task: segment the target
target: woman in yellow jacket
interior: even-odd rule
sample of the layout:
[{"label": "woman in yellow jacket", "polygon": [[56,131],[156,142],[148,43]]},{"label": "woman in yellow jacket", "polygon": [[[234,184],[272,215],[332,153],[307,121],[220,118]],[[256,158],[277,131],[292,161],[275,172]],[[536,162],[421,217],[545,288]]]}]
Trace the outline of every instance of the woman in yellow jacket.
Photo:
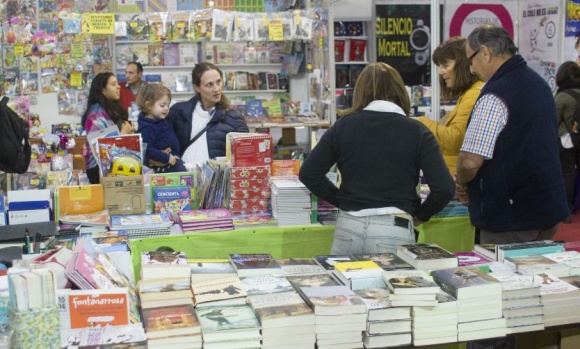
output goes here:
[{"label": "woman in yellow jacket", "polygon": [[470,59],[465,56],[465,43],[466,39],[457,37],[448,40],[439,45],[433,53],[432,59],[438,70],[441,94],[442,98],[458,98],[457,103],[454,109],[448,113],[438,122],[426,117],[416,118],[431,130],[440,146],[447,167],[452,175],[456,174],[457,157],[465,135],[468,120],[474,105],[480,93],[483,83],[479,78],[470,71]]}]

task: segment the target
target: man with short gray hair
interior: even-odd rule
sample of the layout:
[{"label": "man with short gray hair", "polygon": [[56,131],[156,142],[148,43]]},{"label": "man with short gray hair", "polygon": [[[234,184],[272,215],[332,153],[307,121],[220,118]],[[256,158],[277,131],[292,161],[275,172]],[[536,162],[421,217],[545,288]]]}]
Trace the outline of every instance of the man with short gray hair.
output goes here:
[{"label": "man with short gray hair", "polygon": [[482,25],[474,30],[467,39],[465,51],[470,63],[472,73],[478,75],[485,84],[471,114],[463,144],[459,153],[457,179],[457,193],[461,201],[469,204],[469,211],[472,224],[480,230],[480,242],[497,244],[552,239],[558,228],[558,224],[569,215],[560,165],[556,119],[556,109],[553,96],[547,83],[529,67],[505,29],[494,25]]}]

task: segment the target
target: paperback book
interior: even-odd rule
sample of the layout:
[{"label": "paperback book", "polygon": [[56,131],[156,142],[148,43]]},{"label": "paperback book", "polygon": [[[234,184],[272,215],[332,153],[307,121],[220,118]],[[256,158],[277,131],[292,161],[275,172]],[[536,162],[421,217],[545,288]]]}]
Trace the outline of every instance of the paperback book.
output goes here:
[{"label": "paperback book", "polygon": [[397,255],[417,269],[428,270],[451,268],[458,266],[458,260],[456,256],[436,244],[431,244],[417,243],[419,244],[403,245],[397,247]]},{"label": "paperback book", "polygon": [[293,326],[314,325],[315,321],[314,313],[300,296],[295,291],[281,293],[260,295],[256,295],[248,297],[248,302],[255,311],[263,329],[267,328]]}]

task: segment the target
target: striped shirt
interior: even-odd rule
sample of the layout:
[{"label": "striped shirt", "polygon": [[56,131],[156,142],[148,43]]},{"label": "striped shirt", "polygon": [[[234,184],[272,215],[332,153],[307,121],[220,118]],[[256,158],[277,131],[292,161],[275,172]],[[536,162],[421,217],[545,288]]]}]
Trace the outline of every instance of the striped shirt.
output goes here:
[{"label": "striped shirt", "polygon": [[479,99],[475,105],[471,116],[471,120],[468,125],[463,143],[460,151],[467,152],[483,156],[487,160],[492,159],[496,141],[499,135],[507,123],[508,117],[508,109],[505,103],[494,94],[486,94]]}]

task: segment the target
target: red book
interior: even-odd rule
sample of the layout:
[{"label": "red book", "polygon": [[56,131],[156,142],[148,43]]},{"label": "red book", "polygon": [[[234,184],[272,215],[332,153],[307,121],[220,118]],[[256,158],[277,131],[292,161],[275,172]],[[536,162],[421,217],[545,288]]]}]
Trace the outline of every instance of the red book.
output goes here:
[{"label": "red book", "polygon": [[351,40],[350,47],[350,61],[365,61],[366,40]]}]

